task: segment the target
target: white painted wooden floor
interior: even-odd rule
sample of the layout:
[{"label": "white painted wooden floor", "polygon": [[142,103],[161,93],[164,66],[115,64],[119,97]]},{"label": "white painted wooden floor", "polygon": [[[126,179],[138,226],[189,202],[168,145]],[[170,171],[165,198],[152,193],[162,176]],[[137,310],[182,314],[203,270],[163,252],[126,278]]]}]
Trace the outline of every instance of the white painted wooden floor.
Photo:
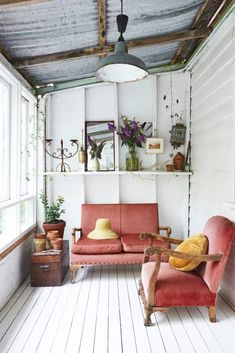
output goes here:
[{"label": "white painted wooden floor", "polygon": [[137,294],[137,284],[140,272],[140,266],[124,265],[126,266],[107,266],[87,267],[80,270],[77,276],[77,283],[71,285],[68,277],[63,286],[59,287],[32,288],[28,278],[22,285],[0,313],[0,353],[35,353],[58,353],[62,352],[73,353],[176,353],[180,352],[217,353],[222,352],[235,353],[235,312],[220,298],[218,299],[217,312],[218,323],[210,324],[206,308],[183,308],[171,309],[167,314],[157,313],[152,316],[154,325],[146,328],[143,324],[143,313],[141,300]]}]

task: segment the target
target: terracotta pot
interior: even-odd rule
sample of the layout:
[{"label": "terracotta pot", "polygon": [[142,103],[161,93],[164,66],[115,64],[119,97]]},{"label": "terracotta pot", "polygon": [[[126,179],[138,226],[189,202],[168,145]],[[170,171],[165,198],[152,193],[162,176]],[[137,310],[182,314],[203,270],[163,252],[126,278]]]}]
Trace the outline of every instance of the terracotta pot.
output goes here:
[{"label": "terracotta pot", "polygon": [[52,245],[55,250],[61,250],[63,246],[63,239],[59,238],[58,238],[56,239],[55,239],[51,241]]},{"label": "terracotta pot", "polygon": [[64,229],[66,225],[66,222],[62,220],[58,220],[58,222],[56,223],[48,223],[44,222],[43,225],[43,227],[46,233],[48,233],[50,231],[58,230],[59,234],[59,237],[62,238],[63,238],[64,233]]},{"label": "terracotta pot", "polygon": [[40,252],[45,250],[46,248],[46,234],[36,234],[34,238],[35,252]]},{"label": "terracotta pot", "polygon": [[174,165],[172,164],[167,164],[166,166],[166,170],[169,172],[173,172],[174,170]]}]

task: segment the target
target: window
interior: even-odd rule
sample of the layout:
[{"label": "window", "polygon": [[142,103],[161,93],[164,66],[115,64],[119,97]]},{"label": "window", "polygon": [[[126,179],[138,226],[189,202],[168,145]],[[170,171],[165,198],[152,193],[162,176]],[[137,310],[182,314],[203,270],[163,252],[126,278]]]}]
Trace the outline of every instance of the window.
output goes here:
[{"label": "window", "polygon": [[0,222],[0,250],[15,240],[35,224],[36,214],[36,144],[35,134],[36,114],[36,99],[27,91],[14,79],[3,70],[0,63],[0,143]]},{"label": "window", "polygon": [[27,182],[29,177],[28,174],[28,159],[29,155],[28,144],[29,140],[28,139],[28,124],[29,106],[29,102],[23,97],[21,97],[21,108],[20,129],[20,195],[22,196],[27,194],[28,192],[28,184]]},{"label": "window", "polygon": [[0,193],[0,202],[7,201],[10,197],[10,97],[11,91],[10,86],[4,79],[0,78],[0,108],[1,106],[0,113],[0,139],[1,143],[0,154],[0,186],[1,184]]}]

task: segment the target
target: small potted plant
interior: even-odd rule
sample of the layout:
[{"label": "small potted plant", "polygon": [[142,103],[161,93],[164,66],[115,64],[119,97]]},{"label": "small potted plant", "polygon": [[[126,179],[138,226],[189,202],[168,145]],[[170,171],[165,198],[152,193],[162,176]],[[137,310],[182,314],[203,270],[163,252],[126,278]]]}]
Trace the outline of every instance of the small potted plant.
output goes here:
[{"label": "small potted plant", "polygon": [[57,200],[49,205],[48,199],[46,193],[42,191],[41,192],[39,196],[39,197],[41,201],[44,208],[45,223],[44,221],[43,226],[43,227],[46,233],[50,231],[58,230],[59,231],[59,235],[62,239],[63,238],[64,230],[66,223],[64,220],[60,219],[61,214],[65,213],[65,209],[62,209],[62,204],[64,203],[64,199],[62,196],[58,196]]}]

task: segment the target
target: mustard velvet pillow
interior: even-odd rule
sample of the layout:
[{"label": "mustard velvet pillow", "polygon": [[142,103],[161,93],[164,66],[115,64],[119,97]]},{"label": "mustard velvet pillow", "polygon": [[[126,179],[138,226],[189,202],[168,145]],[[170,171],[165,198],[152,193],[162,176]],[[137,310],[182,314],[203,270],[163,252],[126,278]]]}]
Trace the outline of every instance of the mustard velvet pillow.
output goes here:
[{"label": "mustard velvet pillow", "polygon": [[[202,234],[197,234],[199,235],[194,235],[190,236],[187,240],[183,241],[180,245],[176,247],[175,251],[196,255],[205,255],[207,251],[208,244],[208,240],[206,236]],[[190,271],[196,268],[200,263],[200,261],[191,261],[186,259],[182,259],[171,256],[169,260],[170,265],[174,268],[181,271]]]}]

